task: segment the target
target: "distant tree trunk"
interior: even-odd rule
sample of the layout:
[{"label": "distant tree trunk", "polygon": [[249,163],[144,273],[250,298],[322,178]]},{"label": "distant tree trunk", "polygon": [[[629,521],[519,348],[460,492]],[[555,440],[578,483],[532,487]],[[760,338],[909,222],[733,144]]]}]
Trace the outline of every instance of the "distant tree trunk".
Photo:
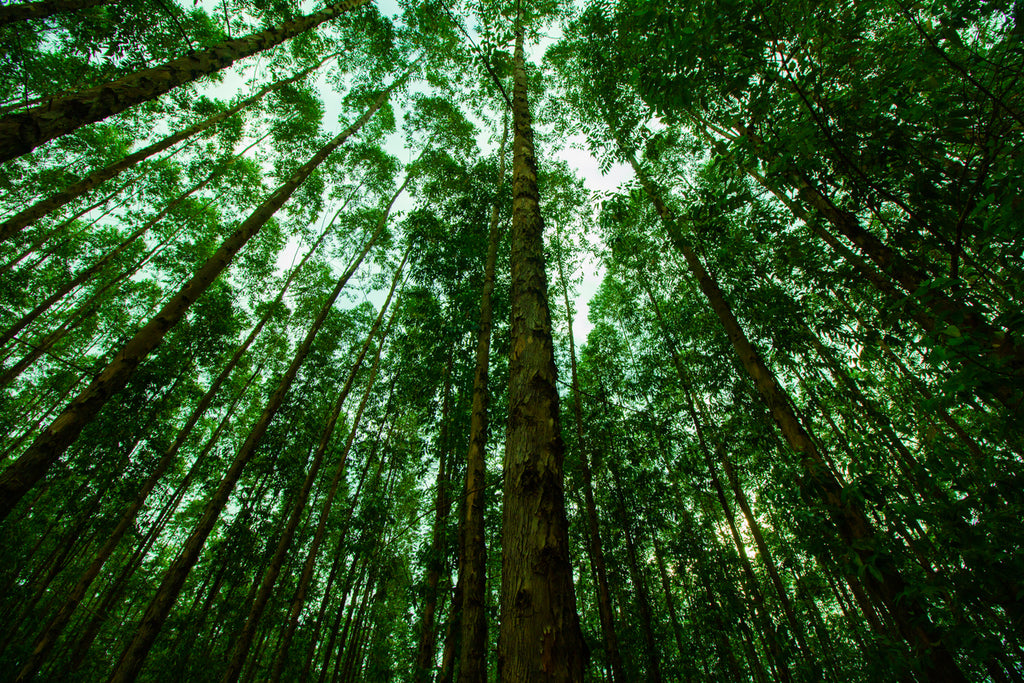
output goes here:
[{"label": "distant tree trunk", "polygon": [[78,437],[82,430],[99,412],[109,399],[124,387],[138,366],[162,341],[167,332],[180,321],[192,304],[228,266],[238,252],[265,224],[312,172],[366,122],[380,107],[400,80],[383,92],[363,116],[328,143],[311,159],[298,169],[222,243],[220,247],[195,273],[152,320],[139,330],[89,386],[74,399],[65,410],[0,477],[0,520],[5,518],[25,493],[35,485]]},{"label": "distant tree trunk", "polygon": [[339,280],[334,290],[325,302],[296,352],[290,364],[214,493],[207,503],[202,516],[164,576],[162,583],[110,679],[110,683],[123,683],[134,680],[140,671],[147,655],[161,629],[204,545],[244,469],[255,453],[274,417],[282,404],[320,329],[333,309],[333,304],[362,259],[361,255]]},{"label": "distant tree trunk", "polygon": [[442,650],[442,655],[439,670],[433,683],[451,683],[454,678],[456,653],[461,647],[461,636],[462,622],[461,608],[464,585],[462,578],[458,578],[452,591]]},{"label": "distant tree trunk", "polygon": [[581,474],[587,524],[588,549],[595,574],[599,615],[612,683],[625,683],[626,676],[615,628],[613,610],[607,578],[607,570],[600,535],[599,523],[593,491],[593,484],[588,452],[589,447],[584,437],[582,403],[575,349],[572,309],[570,304],[567,282],[562,261],[560,235],[556,249],[562,292],[568,318],[567,323],[574,416],[577,434],[577,449]]},{"label": "distant tree trunk", "polygon": [[676,218],[664,203],[655,187],[634,157],[623,148],[623,154],[638,176],[667,229],[673,244],[681,251],[694,278],[721,322],[741,361],[790,446],[800,457],[808,486],[819,498],[832,519],[847,550],[876,569],[878,574],[865,577],[873,594],[893,614],[902,635],[916,655],[922,656],[927,679],[934,682],[967,683],[947,643],[929,619],[923,605],[906,595],[906,584],[891,557],[882,552],[870,521],[845,493],[810,436],[800,424],[788,398],[741,328],[717,283],[709,274],[676,223]]},{"label": "distant tree trunk", "polygon": [[[116,247],[105,254],[89,267],[85,268],[72,278],[64,283],[41,302],[0,335],[0,349],[2,347],[60,300],[99,273],[112,261],[138,241],[155,225],[159,222],[171,211],[187,198],[202,189],[226,170],[226,166],[215,170],[201,181],[179,195],[127,237]],[[237,155],[233,155],[227,165],[234,163],[247,151],[267,137],[268,132]]]},{"label": "distant tree trunk", "polygon": [[[675,642],[680,660],[684,670],[688,670],[687,663],[682,661],[686,656],[682,626],[679,619],[675,596],[665,564],[664,557],[656,532],[652,532],[651,537],[654,557],[663,591]],[[648,511],[648,519],[650,519],[650,511]],[[685,677],[689,680],[688,672]]]},{"label": "distant tree trunk", "polygon": [[423,605],[418,628],[419,632],[418,643],[414,660],[413,679],[416,683],[427,683],[432,680],[436,650],[437,629],[435,625],[441,575],[446,564],[445,529],[451,505],[448,489],[448,480],[450,476],[449,463],[448,433],[451,408],[451,373],[454,360],[453,354],[447,362],[442,393],[442,409],[439,440],[438,467],[435,487],[434,518],[425,566]]},{"label": "distant tree trunk", "polygon": [[644,636],[644,645],[646,664],[644,679],[656,683],[661,683],[662,679],[659,654],[660,650],[654,630],[653,614],[650,594],[647,587],[647,582],[638,558],[637,550],[631,527],[632,510],[627,507],[621,479],[617,467],[612,465],[611,470],[615,484],[615,497],[617,501],[620,526],[625,538],[631,581],[640,617],[640,626]]},{"label": "distant tree trunk", "polygon": [[[500,204],[497,198],[492,208],[480,308],[480,321],[477,342],[466,472],[466,488],[461,538],[460,575],[462,583],[461,600],[461,636],[458,683],[487,683],[486,549],[485,532],[486,447],[487,443],[489,392],[488,388],[490,347],[492,323],[492,302],[499,237]],[[505,151],[509,123],[505,117],[499,151],[499,193],[505,178]]]},{"label": "distant tree trunk", "polygon": [[[259,622],[272,593],[298,526],[302,518],[343,406],[371,344],[374,335],[378,329],[389,304],[402,269],[400,267],[387,299],[367,337],[339,395],[335,400],[330,417],[324,425],[305,480],[295,501],[287,522],[272,559],[265,571],[258,595],[251,607],[241,634],[236,638],[229,661],[228,667],[221,679],[223,683],[235,683],[240,675]],[[408,181],[409,177],[390,199],[369,240],[340,279],[321,311],[329,311],[348,280],[383,233],[395,201],[404,190]]]},{"label": "distant tree trunk", "polygon": [[[365,389],[355,414],[341,455],[323,500],[316,529],[308,549],[300,577],[287,614],[279,647],[269,679],[274,683],[280,680],[287,662],[290,646],[295,633],[313,575],[320,547],[326,534],[327,524],[339,486],[347,470],[347,462],[354,440],[377,376],[385,339],[389,333],[400,310],[397,306],[381,335],[375,357]],[[339,395],[332,409],[330,418],[322,431],[317,450],[326,452],[335,426],[347,395]],[[410,246],[396,271],[388,296],[367,338],[371,338],[379,328],[398,285],[411,251]],[[366,351],[365,345],[357,362],[361,364]]]},{"label": "distant tree trunk", "polygon": [[335,55],[330,55],[316,64],[289,77],[268,85],[219,114],[214,115],[179,132],[172,134],[109,165],[93,172],[62,190],[32,205],[0,223],[0,243],[7,240],[35,221],[60,208],[106,181],[112,179],[146,159],[223,121],[256,102],[268,94],[300,79],[312,72]]},{"label": "distant tree trunk", "polygon": [[[61,233],[81,217],[102,206],[116,197],[124,190],[139,182],[147,173],[140,172],[108,193],[79,209],[73,214],[50,229],[37,231],[30,242],[16,255],[0,266],[0,275],[4,275],[19,263],[33,254],[52,237]],[[182,146],[160,160],[165,162],[186,147]],[[33,267],[50,256],[47,252],[42,258],[30,267]],[[118,206],[125,201],[122,199]],[[89,226],[96,222],[91,221]]]},{"label": "distant tree trunk", "polygon": [[[736,527],[732,511],[729,505],[702,428],[702,401],[698,398],[684,369],[673,337],[667,328],[658,303],[645,278],[642,284],[654,310],[660,328],[665,338],[686,398],[686,406],[693,424],[719,501],[725,515],[749,581],[757,589],[758,584],[745,549],[745,545]],[[817,669],[818,665],[805,640],[802,627],[797,618],[762,538],[758,529],[754,533],[760,555],[770,567],[769,573],[797,643],[811,667]],[[739,503],[753,532],[756,524],[744,499]],[[777,649],[773,647],[773,655],[778,660],[776,664],[785,677],[789,677],[785,662],[779,656]],[[728,461],[723,444],[716,439],[715,448],[721,460]],[[743,495],[741,490],[736,494],[738,500]],[[708,424],[707,416],[703,415],[704,424]],[[764,614],[761,620],[771,622]]]},{"label": "distant tree trunk", "polygon": [[[331,570],[325,587],[317,617],[310,634],[303,670],[300,680],[307,681],[315,661],[322,627],[329,605],[335,578],[345,554],[348,526],[346,526],[335,543],[336,546]],[[346,518],[350,518],[354,510],[355,503],[361,499],[364,485],[368,477],[370,466],[374,458],[379,456],[380,445],[390,443],[393,421],[389,427],[388,432],[382,443],[381,436],[392,410],[394,394],[398,377],[396,374],[392,380],[385,412],[377,431],[366,465],[361,473],[347,513]],[[374,491],[378,487],[385,459],[381,456],[378,461],[374,476],[369,487]],[[351,586],[346,585],[345,591]]]},{"label": "distant tree trunk", "polygon": [[[170,447],[143,484],[102,547],[97,552],[70,592],[64,603],[47,624],[34,643],[32,654],[24,664],[16,680],[17,683],[29,682],[38,672],[58,638],[74,614],[89,588],[117,547],[125,534],[132,526],[151,492],[170,466],[201,417],[205,414],[221,386],[247,349],[255,335],[251,335],[237,351],[196,407]],[[257,375],[258,369],[249,378],[229,406],[228,415],[244,394]],[[203,459],[203,451],[197,461]]]},{"label": "distant tree trunk", "polygon": [[67,134],[84,125],[102,120],[138,104],[154,99],[176,87],[225,68],[238,60],[269,48],[315,27],[337,16],[366,4],[369,0],[342,0],[316,12],[249,36],[227,40],[205,50],[197,51],[155,67],[138,71],[116,80],[71,94],[52,97],[46,104],[27,111],[10,114],[0,119],[0,163],[26,154],[45,142]]},{"label": "distant tree trunk", "polygon": [[498,662],[499,680],[504,683],[565,682],[583,680],[587,655],[578,620],[570,559],[563,485],[564,445],[561,438],[557,373],[554,362],[543,248],[543,223],[540,215],[532,125],[529,113],[521,18],[517,21],[513,101],[514,134],[510,386],[510,417],[505,451],[502,560],[501,615]]}]

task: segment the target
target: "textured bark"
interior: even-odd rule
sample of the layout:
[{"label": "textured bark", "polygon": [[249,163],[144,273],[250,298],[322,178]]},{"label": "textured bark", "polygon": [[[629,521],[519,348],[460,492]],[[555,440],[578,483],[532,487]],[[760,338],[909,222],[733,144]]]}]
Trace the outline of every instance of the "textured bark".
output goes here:
[{"label": "textured bark", "polygon": [[[488,410],[490,396],[488,388],[490,344],[493,314],[492,303],[499,236],[500,205],[496,199],[492,209],[481,299],[480,320],[477,342],[470,425],[469,449],[467,454],[465,507],[461,533],[460,578],[461,584],[461,638],[458,683],[485,683],[487,679],[487,619],[485,519],[486,464],[485,460],[489,417]],[[508,122],[505,118],[499,152],[499,192],[504,180]]]},{"label": "textured bark", "polygon": [[498,664],[499,678],[503,683],[583,681],[586,653],[579,624],[570,561],[563,484],[564,445],[562,440],[543,248],[543,225],[539,207],[532,125],[528,105],[522,27],[518,28],[515,47],[513,104],[514,130],[510,385],[509,395],[510,413],[504,464],[504,487],[501,606]]},{"label": "textured bark", "polygon": [[966,683],[965,678],[945,640],[929,619],[923,604],[905,595],[907,587],[892,558],[881,550],[871,523],[865,514],[850,498],[832,472],[809,434],[801,425],[786,394],[740,326],[722,292],[682,233],[674,215],[661,198],[657,189],[632,155],[623,149],[623,154],[635,171],[668,231],[672,243],[682,253],[693,276],[721,323],[740,359],[788,444],[799,455],[805,474],[805,485],[819,500],[831,518],[848,553],[876,570],[878,578],[868,571],[865,580],[874,598],[886,606],[892,614],[901,634],[916,655],[921,656],[921,663],[928,681]]},{"label": "textured bark", "polygon": [[366,122],[386,100],[397,82],[380,96],[363,116],[333,139],[299,169],[254,211],[163,307],[161,311],[134,336],[85,390],[81,392],[21,456],[0,475],[0,520],[5,518],[25,493],[35,485],[78,437],[82,430],[99,412],[110,398],[123,389],[138,366],[162,341],[167,332],[182,319],[189,308],[230,264],[237,253],[266,223],[313,171]]},{"label": "textured bark", "polygon": [[0,26],[20,21],[32,19],[43,19],[58,13],[75,11],[102,5],[111,2],[111,0],[42,0],[33,2],[9,5],[0,7]]},{"label": "textured bark", "polygon": [[132,153],[120,160],[93,172],[60,191],[18,213],[0,224],[0,242],[7,240],[35,221],[69,203],[105,181],[112,179],[146,159],[223,121],[256,102],[269,93],[300,79],[317,69],[333,55],[287,78],[280,80],[261,89],[256,93],[218,114],[214,115],[179,132],[172,134],[153,144]]},{"label": "textured bark", "polygon": [[327,6],[321,11],[307,15],[253,35],[225,41],[208,49],[194,52],[156,67],[142,70],[113,81],[68,95],[53,97],[45,105],[3,117],[0,121],[0,162],[26,154],[45,142],[67,134],[84,125],[102,120],[140,103],[154,99],[178,86],[228,67],[237,60],[267,49],[317,26],[337,16],[366,4],[369,0],[344,0]]}]

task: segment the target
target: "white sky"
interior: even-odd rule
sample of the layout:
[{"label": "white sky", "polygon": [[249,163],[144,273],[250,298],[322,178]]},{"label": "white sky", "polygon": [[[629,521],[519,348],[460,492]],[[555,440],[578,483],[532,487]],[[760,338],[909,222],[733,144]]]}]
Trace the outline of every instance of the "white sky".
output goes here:
[{"label": "white sky", "polygon": [[[633,175],[628,166],[616,165],[606,175],[601,173],[597,160],[586,151],[583,136],[575,136],[564,141],[559,149],[540,149],[540,154],[565,161],[593,194],[614,190]],[[577,346],[583,346],[592,327],[587,318],[589,303],[597,289],[603,276],[603,269],[589,253],[583,263],[583,282],[576,287],[574,329]],[[209,89],[210,96],[228,98],[240,91],[248,91],[245,81],[249,76],[261,76],[263,63],[258,55],[239,63],[241,68],[225,70],[223,82]],[[325,85],[325,70],[331,67],[330,62],[317,73],[325,108],[324,127],[328,132],[340,130],[338,100],[336,94]],[[420,151],[406,149],[401,128],[387,139],[383,146],[385,150],[405,163],[411,160]],[[528,47],[528,59],[539,65],[544,51],[561,37],[561,31],[557,26],[546,31],[539,43]],[[478,143],[484,154],[494,154],[494,131],[486,130],[484,122],[476,121],[479,128]],[[290,266],[300,245],[294,241],[279,255],[278,266],[283,269]],[[394,0],[378,0],[377,6],[382,15],[396,17],[400,11]],[[203,6],[211,16],[217,16],[220,9],[218,0],[202,0]],[[414,202],[406,195],[396,203],[395,212],[410,209]],[[385,291],[372,293],[369,298],[377,305],[383,302]],[[313,9],[314,2],[304,2],[303,11]],[[396,122],[401,126],[401,111],[396,111]],[[549,280],[554,275],[549,267]]]}]

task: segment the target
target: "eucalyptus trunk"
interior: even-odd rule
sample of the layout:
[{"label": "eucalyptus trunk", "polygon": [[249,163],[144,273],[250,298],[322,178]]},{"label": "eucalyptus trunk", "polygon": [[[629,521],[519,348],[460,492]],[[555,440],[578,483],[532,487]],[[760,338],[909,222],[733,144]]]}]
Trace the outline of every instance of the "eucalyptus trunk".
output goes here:
[{"label": "eucalyptus trunk", "polygon": [[540,213],[532,126],[528,103],[522,27],[517,26],[514,66],[513,112],[514,129],[510,384],[509,397],[510,413],[505,452],[502,558],[501,613],[498,660],[499,679],[504,683],[583,681],[586,653],[578,618],[570,558],[563,483],[564,444],[561,435],[559,405],[543,249],[543,222]]}]

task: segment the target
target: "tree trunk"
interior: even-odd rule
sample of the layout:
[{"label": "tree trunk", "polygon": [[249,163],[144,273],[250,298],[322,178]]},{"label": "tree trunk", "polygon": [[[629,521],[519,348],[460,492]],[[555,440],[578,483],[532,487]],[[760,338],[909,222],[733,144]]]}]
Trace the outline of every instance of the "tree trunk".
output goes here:
[{"label": "tree trunk", "polygon": [[[489,361],[492,321],[492,303],[499,236],[500,205],[496,198],[492,210],[481,298],[480,321],[477,342],[466,472],[466,488],[461,537],[460,572],[461,590],[461,637],[458,683],[487,683],[487,621],[485,515],[486,464],[489,394]],[[499,151],[499,172],[498,191],[502,187],[505,175],[505,152],[509,122],[505,117]]]},{"label": "tree trunk", "polygon": [[430,545],[427,551],[423,588],[424,596],[419,625],[419,640],[414,661],[413,680],[417,683],[428,683],[432,680],[436,650],[437,629],[435,625],[441,575],[446,563],[445,528],[450,511],[451,503],[448,491],[448,480],[450,476],[449,463],[448,433],[451,408],[451,374],[454,358],[451,354],[447,364],[442,392],[442,411],[440,429],[438,463],[434,508],[434,521],[432,527]]},{"label": "tree trunk", "polygon": [[543,250],[543,224],[539,208],[532,124],[528,107],[522,25],[517,25],[514,72],[514,132],[510,387],[510,414],[504,465],[504,485],[501,610],[498,663],[499,680],[505,683],[583,681],[587,653],[579,625],[570,560],[563,485],[564,445],[561,438],[559,406]]},{"label": "tree trunk", "polygon": [[904,638],[917,656],[922,656],[922,666],[929,681],[967,683],[944,639],[929,619],[923,605],[905,595],[906,585],[893,560],[881,550],[870,521],[845,492],[822,457],[811,437],[800,424],[788,398],[736,320],[717,283],[708,273],[676,223],[676,219],[634,157],[623,148],[622,152],[638,176],[667,229],[672,242],[682,253],[701,290],[721,322],[741,361],[790,446],[799,456],[806,475],[806,485],[817,495],[836,526],[844,546],[863,563],[874,568],[874,573],[867,571],[865,579],[873,595],[890,610]]},{"label": "tree trunk", "polygon": [[308,75],[334,56],[330,55],[316,64],[293,75],[265,87],[221,113],[212,116],[183,130],[135,152],[101,169],[96,170],[64,189],[36,203],[0,224],[0,243],[7,240],[35,221],[60,208],[106,181],[112,179],[144,160],[225,120],[261,99],[266,95]]},{"label": "tree trunk", "polygon": [[0,7],[0,26],[26,20],[36,20],[46,18],[58,13],[76,11],[106,4],[112,0],[39,0],[39,1],[20,4],[16,4]]},{"label": "tree trunk", "polygon": [[587,443],[584,437],[581,393],[579,384],[573,328],[573,317],[569,299],[567,282],[563,268],[560,237],[556,246],[559,274],[564,302],[568,318],[567,323],[574,414],[577,434],[577,449],[581,473],[587,524],[588,549],[596,577],[598,609],[612,683],[625,683],[626,676],[614,623],[614,617],[607,577],[607,569],[600,534],[599,523],[593,491],[592,473],[589,460]]},{"label": "tree trunk", "polygon": [[312,172],[366,122],[380,107],[403,77],[382,93],[362,117],[338,135],[302,166],[260,206],[256,209],[165,305],[161,311],[132,338],[96,378],[35,441],[28,450],[0,475],[0,520],[5,518],[25,493],[34,486],[77,438],[85,426],[95,417],[110,398],[124,387],[138,366],[162,341],[167,332],[180,321],[191,305],[228,266],[238,252],[265,224]]},{"label": "tree trunk", "polygon": [[[279,650],[269,679],[274,683],[280,680],[288,655],[291,641],[298,626],[299,618],[304,605],[309,585],[312,580],[319,549],[325,536],[328,520],[338,488],[346,472],[347,462],[360,422],[376,379],[385,340],[401,308],[396,308],[382,334],[367,384],[352,422],[346,442],[321,507],[320,515],[286,619]],[[343,391],[335,402],[328,422],[323,429],[317,451],[325,453],[330,444],[331,437],[356,371],[362,363],[369,346],[365,344]],[[397,269],[387,298],[367,337],[368,343],[379,328],[399,282],[407,260],[411,251],[410,247]]]},{"label": "tree trunk", "polygon": [[8,115],[0,119],[0,163],[26,154],[45,142],[67,134],[84,125],[102,120],[138,104],[154,99],[176,87],[228,67],[235,61],[272,47],[290,38],[312,29],[337,16],[366,4],[369,0],[342,0],[314,13],[249,36],[228,40],[205,50],[196,51],[153,68],[141,70],[105,84],[88,88],[72,94],[50,98],[46,104],[27,111]]},{"label": "tree trunk", "polygon": [[[228,667],[221,679],[223,683],[234,683],[240,675],[259,622],[272,593],[298,526],[301,520],[314,484],[321,467],[342,408],[384,314],[398,281],[398,272],[387,300],[369,333],[339,395],[335,400],[330,419],[324,425],[305,480],[295,502],[286,526],[270,564],[265,571],[259,593],[250,610],[241,634],[237,638],[233,647]],[[405,181],[392,196],[373,233],[361,252],[339,280],[334,290],[325,303],[322,312],[329,312],[345,284],[383,233],[394,204],[407,185],[409,176]]]}]

